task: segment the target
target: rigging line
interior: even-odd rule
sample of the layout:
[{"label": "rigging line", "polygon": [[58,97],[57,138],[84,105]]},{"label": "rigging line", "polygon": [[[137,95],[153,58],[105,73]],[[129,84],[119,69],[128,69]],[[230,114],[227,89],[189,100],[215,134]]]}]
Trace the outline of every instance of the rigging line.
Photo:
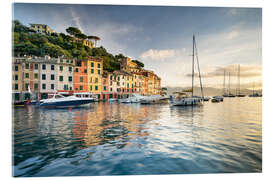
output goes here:
[{"label": "rigging line", "polygon": [[193,98],[194,84],[194,49],[195,37],[193,33],[193,48],[192,61],[192,96]]},{"label": "rigging line", "polygon": [[198,53],[196,43],[195,41],[194,45],[195,43],[194,47],[195,45],[196,56],[198,69],[200,82],[201,92],[203,99],[204,97],[204,96],[202,84],[200,70],[199,61],[198,57]]}]

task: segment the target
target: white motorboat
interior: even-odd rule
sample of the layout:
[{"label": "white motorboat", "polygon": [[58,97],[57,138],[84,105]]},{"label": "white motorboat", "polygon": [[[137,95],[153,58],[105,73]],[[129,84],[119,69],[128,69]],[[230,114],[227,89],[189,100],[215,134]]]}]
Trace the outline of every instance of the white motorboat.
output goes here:
[{"label": "white motorboat", "polygon": [[172,106],[189,106],[198,105],[202,105],[202,99],[197,97],[190,97],[187,93],[181,92],[175,92],[173,96],[170,96],[170,102]]},{"label": "white motorboat", "polygon": [[131,94],[130,97],[123,99],[119,99],[119,102],[124,103],[140,103],[141,101],[141,100],[145,99],[146,96],[144,96],[137,94]]},{"label": "white motorboat", "polygon": [[114,102],[119,100],[115,98],[114,98],[110,98],[109,97],[108,102]]},{"label": "white motorboat", "polygon": [[52,98],[44,99],[40,102],[40,107],[48,107],[52,108],[63,107],[75,107],[88,104],[94,102],[94,98],[92,97],[83,97],[83,95],[78,93],[71,96],[68,96],[66,97],[58,93],[55,93]]},{"label": "white motorboat", "polygon": [[212,100],[210,101],[215,102],[222,102],[223,100],[223,96],[213,96]]},{"label": "white motorboat", "polygon": [[146,96],[139,102],[142,104],[156,104],[167,103],[169,98],[165,96],[157,95],[153,95],[151,96]]}]

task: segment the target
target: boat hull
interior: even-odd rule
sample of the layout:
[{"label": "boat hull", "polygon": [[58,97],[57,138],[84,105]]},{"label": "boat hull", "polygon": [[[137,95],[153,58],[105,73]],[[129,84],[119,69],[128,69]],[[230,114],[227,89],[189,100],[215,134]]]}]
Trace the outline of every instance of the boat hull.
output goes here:
[{"label": "boat hull", "polygon": [[73,100],[65,101],[49,102],[45,102],[40,104],[40,107],[61,107],[59,108],[66,107],[71,107],[71,106],[73,107],[85,105],[91,103],[95,101],[91,99],[88,100],[88,99],[84,100]]}]

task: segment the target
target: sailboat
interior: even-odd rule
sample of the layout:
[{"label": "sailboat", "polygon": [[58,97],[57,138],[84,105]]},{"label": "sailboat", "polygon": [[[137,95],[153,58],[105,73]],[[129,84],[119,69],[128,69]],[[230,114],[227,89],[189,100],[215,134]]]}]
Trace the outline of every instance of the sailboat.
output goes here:
[{"label": "sailboat", "polygon": [[224,69],[224,74],[223,87],[223,97],[228,97],[228,94],[226,92],[226,87],[225,89],[226,85],[225,76],[226,72],[225,74],[226,71]]},{"label": "sailboat", "polygon": [[255,94],[254,87],[254,82],[253,85],[253,90],[251,95],[248,96],[251,97],[260,97],[260,95],[256,92]]},{"label": "sailboat", "polygon": [[245,97],[245,95],[243,94],[241,94],[240,89],[240,63],[238,66],[238,92],[236,94],[237,97]]},{"label": "sailboat", "polygon": [[[204,98],[200,72],[199,62],[198,57],[196,44],[195,37],[193,34],[193,45],[192,64],[192,88],[189,90],[184,91],[180,92],[174,92],[172,97],[171,95],[170,98],[170,104],[173,106],[187,106],[202,105],[202,101]],[[198,68],[200,81],[201,90],[202,98],[200,97],[194,96],[194,58],[195,54],[194,52],[196,49],[196,56]],[[189,94],[190,92],[191,94],[191,95]]]},{"label": "sailboat", "polygon": [[230,92],[230,71],[229,74],[229,86],[228,90],[229,92],[227,97],[235,97],[235,95]]}]

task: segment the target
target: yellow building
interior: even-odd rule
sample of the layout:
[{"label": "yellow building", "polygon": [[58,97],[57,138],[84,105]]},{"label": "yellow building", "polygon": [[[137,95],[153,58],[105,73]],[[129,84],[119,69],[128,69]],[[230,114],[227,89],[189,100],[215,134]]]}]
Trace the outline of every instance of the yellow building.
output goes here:
[{"label": "yellow building", "polygon": [[94,43],[86,39],[82,39],[75,37],[73,37],[73,42],[81,43],[85,46],[89,46],[87,47],[92,48],[94,47]]},{"label": "yellow building", "polygon": [[140,69],[136,63],[135,62],[131,62],[133,61],[128,57],[125,58],[121,60],[121,65],[120,63],[121,70],[129,72],[139,72],[140,70]]},{"label": "yellow building", "polygon": [[12,69],[13,67],[12,74],[12,86],[13,100],[15,101],[19,101],[23,98],[19,96],[22,91],[22,67],[20,61],[15,59],[14,61],[13,59],[13,65]]},{"label": "yellow building", "polygon": [[88,64],[88,91],[92,93],[97,94],[99,97],[103,89],[102,88],[102,83],[103,65],[103,60],[98,58],[89,58],[87,62]]},{"label": "yellow building", "polygon": [[44,34],[50,34],[54,32],[48,25],[44,24],[30,24],[30,27],[29,28],[36,31],[36,32]]}]

